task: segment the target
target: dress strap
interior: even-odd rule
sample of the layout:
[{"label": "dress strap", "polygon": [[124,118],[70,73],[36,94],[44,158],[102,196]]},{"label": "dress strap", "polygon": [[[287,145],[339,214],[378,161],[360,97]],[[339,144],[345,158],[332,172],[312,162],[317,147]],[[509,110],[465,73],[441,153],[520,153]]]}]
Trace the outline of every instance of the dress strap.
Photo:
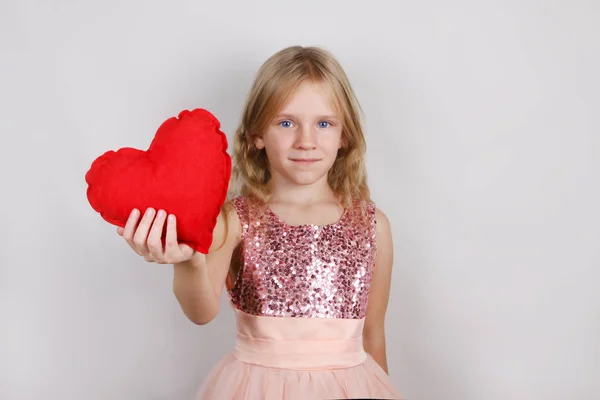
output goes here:
[{"label": "dress strap", "polygon": [[236,211],[242,227],[242,237],[245,237],[249,229],[250,213],[248,201],[245,196],[239,196],[232,199],[231,202]]},{"label": "dress strap", "polygon": [[238,306],[243,290],[243,275],[245,268],[245,242],[248,234],[250,223],[250,205],[246,197],[242,196],[238,196],[230,200],[230,202],[236,211],[239,219],[242,230],[242,241],[240,244],[234,251],[227,280],[227,290],[234,305]]},{"label": "dress strap", "polygon": [[376,230],[377,226],[376,215],[376,209],[377,211],[376,205],[372,202],[368,202],[367,207],[367,211],[368,215],[370,238],[372,247],[374,252],[376,249]]},{"label": "dress strap", "polygon": [[371,201],[365,201],[361,201],[361,206],[364,211],[363,218],[361,218],[361,223],[365,228],[365,233],[364,238],[370,246],[369,258],[370,268],[374,268],[375,261],[377,249],[376,234],[377,225],[376,216],[376,205]]}]

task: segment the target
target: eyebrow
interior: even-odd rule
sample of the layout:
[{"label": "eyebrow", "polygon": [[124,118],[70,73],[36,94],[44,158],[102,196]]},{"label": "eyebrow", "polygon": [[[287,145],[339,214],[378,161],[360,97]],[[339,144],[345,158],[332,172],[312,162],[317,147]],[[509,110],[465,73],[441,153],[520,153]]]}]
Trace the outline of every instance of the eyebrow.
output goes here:
[{"label": "eyebrow", "polygon": [[[292,114],[282,113],[284,114],[279,114],[275,117],[278,118],[286,118],[293,119],[298,118],[294,115]],[[316,117],[318,118],[316,119],[339,119],[339,116],[335,115],[321,115]]]}]

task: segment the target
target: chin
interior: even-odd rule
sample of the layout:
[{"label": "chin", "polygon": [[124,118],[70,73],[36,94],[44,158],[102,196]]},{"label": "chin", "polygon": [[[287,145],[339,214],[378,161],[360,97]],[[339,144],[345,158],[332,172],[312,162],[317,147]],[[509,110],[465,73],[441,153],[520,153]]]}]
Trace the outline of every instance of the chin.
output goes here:
[{"label": "chin", "polygon": [[323,180],[323,179],[327,180],[328,171],[333,164],[333,159],[331,163],[326,162],[329,160],[324,160],[320,165],[304,166],[300,167],[296,165],[288,165],[284,162],[271,165],[272,171],[271,169],[272,175],[276,175],[290,183],[302,186],[311,185]]},{"label": "chin", "polygon": [[289,174],[287,177],[288,180],[293,183],[299,185],[310,185],[315,183],[323,179],[326,179],[326,174],[318,173],[297,173],[293,174]]}]

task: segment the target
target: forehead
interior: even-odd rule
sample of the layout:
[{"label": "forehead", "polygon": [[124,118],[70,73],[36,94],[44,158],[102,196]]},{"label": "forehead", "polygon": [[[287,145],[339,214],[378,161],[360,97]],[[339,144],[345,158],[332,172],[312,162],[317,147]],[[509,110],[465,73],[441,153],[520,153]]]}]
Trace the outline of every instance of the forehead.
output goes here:
[{"label": "forehead", "polygon": [[287,100],[281,109],[280,113],[307,115],[316,114],[322,114],[335,115],[338,111],[333,100],[334,98],[331,91],[325,84],[313,82],[304,82],[297,87],[289,96]]}]

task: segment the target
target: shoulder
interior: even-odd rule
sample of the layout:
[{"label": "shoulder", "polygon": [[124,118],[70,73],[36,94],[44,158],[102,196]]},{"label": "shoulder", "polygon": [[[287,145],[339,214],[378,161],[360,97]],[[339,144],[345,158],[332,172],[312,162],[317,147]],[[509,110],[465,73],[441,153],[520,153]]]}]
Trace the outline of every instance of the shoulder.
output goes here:
[{"label": "shoulder", "polygon": [[235,211],[239,214],[244,214],[247,210],[250,204],[249,200],[246,196],[238,195],[239,196],[232,197],[226,201],[225,205],[227,205],[230,209],[231,207],[231,211]]},{"label": "shoulder", "polygon": [[243,225],[247,223],[249,211],[248,203],[247,199],[243,196],[237,196],[225,202],[223,209],[224,213],[227,217],[227,221],[234,224],[237,229],[238,233],[242,233],[241,232]]},{"label": "shoulder", "polygon": [[383,275],[387,275],[392,268],[394,248],[391,227],[389,219],[385,213],[376,207],[375,214],[376,227],[374,237],[376,252],[376,258],[375,263],[380,271],[389,271]]},{"label": "shoulder", "polygon": [[373,205],[373,207],[374,211],[373,211],[376,224],[377,224],[378,230],[389,230],[390,228],[390,222],[387,216],[382,210],[378,208]]},{"label": "shoulder", "polygon": [[390,222],[386,214],[380,209],[376,206],[374,202],[365,200],[360,201],[362,208],[367,214],[375,224],[377,226],[377,230],[389,230],[390,226]]},{"label": "shoulder", "polygon": [[213,240],[210,251],[214,251],[219,249],[225,245],[230,244],[235,246],[241,241],[242,233],[242,219],[240,216],[240,201],[238,197],[225,202],[222,207],[217,219],[215,227],[213,231]]},{"label": "shoulder", "polygon": [[387,215],[380,209],[376,207],[372,207],[374,208],[373,215],[374,213],[375,231],[375,236],[378,247],[384,246],[391,247],[392,243],[391,223]]}]

